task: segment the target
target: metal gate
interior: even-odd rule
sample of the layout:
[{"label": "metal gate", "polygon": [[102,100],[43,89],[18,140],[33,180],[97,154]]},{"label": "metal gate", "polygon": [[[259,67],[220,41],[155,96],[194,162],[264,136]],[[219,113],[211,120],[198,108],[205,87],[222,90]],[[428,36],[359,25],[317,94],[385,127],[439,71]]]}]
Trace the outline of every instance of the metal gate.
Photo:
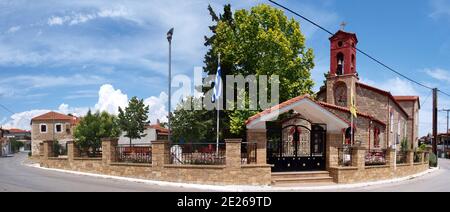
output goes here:
[{"label": "metal gate", "polygon": [[[310,129],[308,126],[298,125],[290,125],[282,127],[281,123],[275,122],[266,122],[267,130],[267,138],[268,142],[267,149],[267,163],[275,165],[272,169],[273,172],[283,172],[306,171],[314,171],[325,170],[326,158],[326,126],[318,124],[311,124]],[[283,134],[289,133],[290,137],[283,136]]]}]

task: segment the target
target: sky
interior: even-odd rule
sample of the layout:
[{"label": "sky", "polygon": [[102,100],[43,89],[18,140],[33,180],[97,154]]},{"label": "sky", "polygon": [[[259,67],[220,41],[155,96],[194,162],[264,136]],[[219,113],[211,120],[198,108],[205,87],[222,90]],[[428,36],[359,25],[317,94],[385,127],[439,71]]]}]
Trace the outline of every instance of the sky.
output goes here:
[{"label": "sky", "polygon": [[[132,1],[118,0],[86,0],[70,1],[48,0],[34,1],[28,0],[0,0],[0,103],[9,109],[0,108],[0,123],[3,127],[29,129],[31,118],[51,110],[82,115],[89,109],[117,113],[117,108],[126,106],[129,99],[134,96],[144,99],[146,104],[150,106],[150,119],[154,124],[157,119],[166,121],[167,108],[168,46],[165,33],[172,27],[176,28],[173,39],[173,75],[185,74],[192,77],[194,67],[203,67],[203,57],[207,50],[204,46],[204,36],[210,34],[208,26],[212,24],[207,8],[209,3],[217,11],[222,11],[223,5],[230,3],[233,9],[248,9],[258,4],[271,2],[260,0],[189,0],[185,1],[173,0]],[[315,21],[331,31],[337,31],[344,20],[347,24],[345,30],[357,33],[359,41],[358,47],[404,74],[424,84],[450,93],[450,0],[397,1],[377,0],[368,1],[346,0],[307,0],[297,1],[279,0],[279,2]],[[420,135],[427,135],[431,130],[431,91],[418,86],[394,74],[359,53],[357,59],[357,69],[362,82],[390,91],[395,95],[417,95],[421,97],[422,109],[420,113]],[[316,67],[312,71],[312,77],[316,83],[315,91],[321,86],[324,73],[329,71],[329,35],[296,17],[306,38],[306,45],[314,50]],[[450,107],[450,98],[440,94],[439,105],[441,109]],[[439,130],[445,132],[445,113],[440,113]],[[293,14],[285,13],[291,18]]]}]

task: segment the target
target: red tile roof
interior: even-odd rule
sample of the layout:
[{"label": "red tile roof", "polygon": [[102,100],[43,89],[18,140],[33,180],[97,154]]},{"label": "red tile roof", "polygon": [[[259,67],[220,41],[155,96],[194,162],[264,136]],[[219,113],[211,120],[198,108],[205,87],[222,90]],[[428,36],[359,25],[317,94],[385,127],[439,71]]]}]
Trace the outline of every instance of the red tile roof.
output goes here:
[{"label": "red tile roof", "polygon": [[[341,111],[350,113],[350,109],[345,107],[342,107],[327,103],[323,102],[317,102],[321,105],[328,108],[339,110]],[[376,122],[380,123],[382,125],[386,126],[386,124],[382,121],[368,114],[363,113],[359,112],[358,111],[357,115],[362,117],[367,118]]]},{"label": "red tile roof", "polygon": [[163,135],[168,135],[169,131],[168,129],[163,127],[159,124],[156,124],[152,125],[148,125],[147,128],[155,129],[156,130],[158,134]]},{"label": "red tile roof", "polygon": [[251,122],[259,118],[272,112],[276,110],[278,110],[290,105],[299,101],[305,98],[308,98],[312,100],[313,101],[309,96],[310,95],[302,95],[289,100],[280,104],[269,109],[267,109],[249,118],[245,123],[247,125]]},{"label": "red tile roof", "polygon": [[79,118],[74,116],[65,115],[60,113],[53,112],[49,112],[49,113],[44,114],[33,118],[31,121],[54,121],[52,120],[59,121],[68,121],[72,124],[78,124],[79,122]]},{"label": "red tile roof", "polygon": [[356,84],[369,90],[371,90],[380,94],[386,96],[391,99],[393,103],[397,105],[399,109],[403,112],[406,117],[409,118],[409,116],[407,112],[404,109],[398,102],[390,92],[382,90],[378,88],[365,84],[358,82],[356,82]]},{"label": "red tile roof", "polygon": [[397,101],[419,101],[419,96],[394,96],[394,99]]},{"label": "red tile roof", "polygon": [[30,131],[20,129],[16,129],[12,128],[14,129],[9,129],[7,130],[11,133],[29,133]]}]

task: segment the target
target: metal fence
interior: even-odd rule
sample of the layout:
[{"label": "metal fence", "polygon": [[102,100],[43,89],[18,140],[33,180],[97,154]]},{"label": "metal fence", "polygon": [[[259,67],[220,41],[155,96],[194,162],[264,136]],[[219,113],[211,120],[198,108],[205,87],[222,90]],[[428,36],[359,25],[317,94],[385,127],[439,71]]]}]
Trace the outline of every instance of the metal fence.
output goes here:
[{"label": "metal fence", "polygon": [[338,162],[339,166],[351,166],[352,164],[352,152],[350,147],[341,147],[343,148],[338,148]]},{"label": "metal fence", "polygon": [[243,142],[241,145],[241,164],[256,164],[257,160],[256,161],[257,155],[257,143],[253,142]]},{"label": "metal fence", "polygon": [[423,157],[422,153],[418,152],[414,152],[414,163],[418,163],[422,162],[422,155]]},{"label": "metal fence", "polygon": [[386,165],[387,164],[386,155],[386,150],[384,149],[374,149],[372,150],[368,150],[366,154],[365,161],[365,165],[368,166]]},{"label": "metal fence", "polygon": [[225,144],[220,143],[217,147],[216,143],[186,143],[184,144],[171,144],[169,149],[170,153],[170,163],[180,165],[225,165]]},{"label": "metal fence", "polygon": [[407,162],[407,153],[403,151],[398,151],[396,154],[396,163],[399,164],[406,164]]},{"label": "metal fence", "polygon": [[151,144],[133,144],[131,145],[120,145],[116,146],[115,150],[116,156],[116,160],[117,162],[130,163],[144,163],[151,164],[152,162],[152,149]]},{"label": "metal fence", "polygon": [[54,144],[53,142],[52,148],[53,156],[56,157],[63,156],[67,156],[67,145],[63,145],[59,143],[55,142]]}]

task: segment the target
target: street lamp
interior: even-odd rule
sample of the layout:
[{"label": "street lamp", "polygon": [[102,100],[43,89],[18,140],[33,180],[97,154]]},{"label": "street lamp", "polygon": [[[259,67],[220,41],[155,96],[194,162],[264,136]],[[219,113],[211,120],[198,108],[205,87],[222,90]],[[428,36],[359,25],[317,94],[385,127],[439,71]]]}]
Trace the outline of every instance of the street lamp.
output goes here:
[{"label": "street lamp", "polygon": [[170,143],[171,139],[171,77],[171,53],[172,39],[174,31],[174,28],[172,28],[168,31],[167,35],[167,39],[169,43],[169,71],[168,82],[169,80],[168,87],[168,130],[169,128],[168,136],[168,140]]}]

